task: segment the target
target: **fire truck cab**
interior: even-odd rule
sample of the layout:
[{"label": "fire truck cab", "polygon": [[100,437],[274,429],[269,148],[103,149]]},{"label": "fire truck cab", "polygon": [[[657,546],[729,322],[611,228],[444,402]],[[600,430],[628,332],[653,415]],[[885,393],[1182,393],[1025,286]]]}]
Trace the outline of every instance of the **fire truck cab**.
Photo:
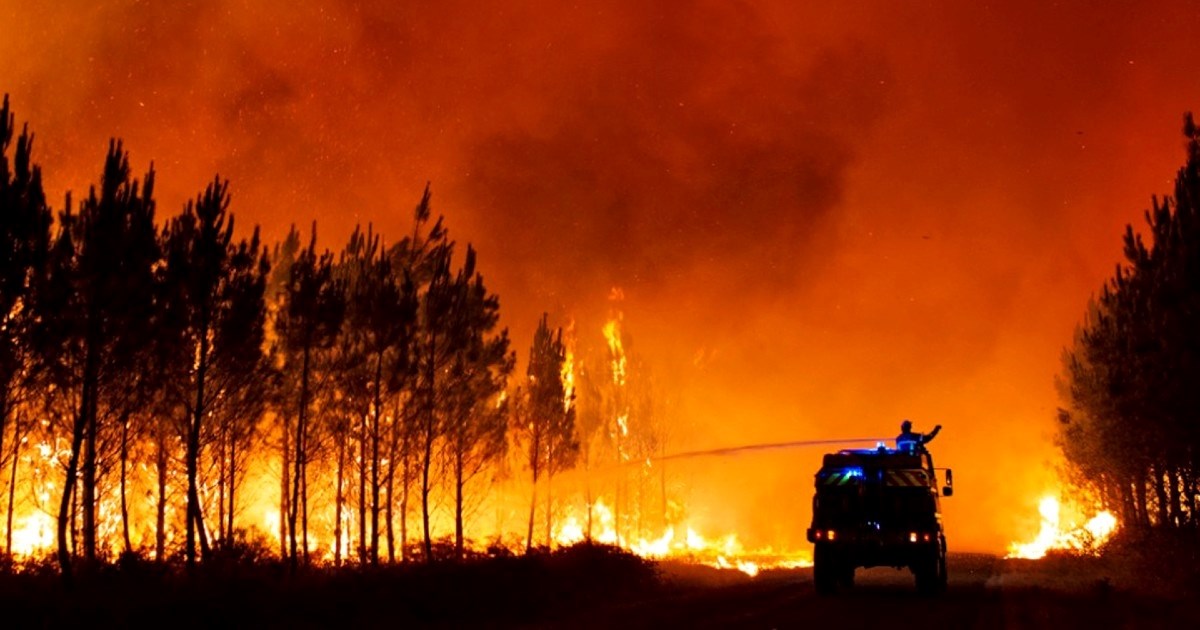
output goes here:
[{"label": "fire truck cab", "polygon": [[[813,520],[806,537],[814,546],[814,580],[817,593],[830,594],[853,585],[855,570],[860,567],[892,566],[898,569],[909,568],[914,575],[917,589],[923,593],[939,593],[946,587],[946,540],[940,512],[940,496],[953,496],[952,471],[934,468],[932,456],[924,450],[900,451],[880,446],[875,449],[853,449],[824,455],[822,466],[815,476],[816,491],[813,500]],[[946,483],[939,491],[938,470],[944,470]]]}]

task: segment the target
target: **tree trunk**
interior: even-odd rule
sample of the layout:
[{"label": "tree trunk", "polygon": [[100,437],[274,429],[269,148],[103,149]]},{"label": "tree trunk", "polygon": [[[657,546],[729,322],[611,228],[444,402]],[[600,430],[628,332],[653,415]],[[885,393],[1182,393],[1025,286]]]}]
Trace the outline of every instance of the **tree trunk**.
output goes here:
[{"label": "tree trunk", "polygon": [[1141,469],[1137,474],[1135,492],[1136,490],[1136,503],[1139,515],[1140,523],[1143,527],[1149,527],[1151,523],[1148,507],[1146,471]]},{"label": "tree trunk", "polygon": [[430,476],[434,436],[433,427],[433,410],[430,408],[426,422],[422,463],[422,517],[425,561],[428,563],[433,561],[432,543],[429,514]]},{"label": "tree trunk", "polygon": [[1126,479],[1122,478],[1114,483],[1118,491],[1120,503],[1120,512],[1123,523],[1134,524],[1138,522],[1138,518],[1134,500],[1133,484],[1129,483]]},{"label": "tree trunk", "polygon": [[1189,523],[1194,529],[1199,524],[1197,510],[1197,490],[1195,468],[1188,468],[1186,475],[1186,487],[1187,504],[1189,516]]},{"label": "tree trunk", "polygon": [[128,415],[122,418],[121,429],[120,460],[120,495],[122,530],[125,554],[133,553],[130,537],[129,519],[127,501],[127,472],[128,450]]},{"label": "tree trunk", "polygon": [[166,437],[162,422],[158,421],[156,425],[156,462],[157,484],[156,527],[155,559],[159,562],[165,561],[165,522],[167,471],[168,463]]},{"label": "tree trunk", "polygon": [[431,536],[429,514],[430,474],[432,459],[433,444],[435,437],[436,413],[436,352],[437,344],[436,335],[431,334],[426,368],[427,406],[425,410],[425,429],[423,437],[422,468],[422,515],[425,561],[429,563],[433,562],[432,540]]},{"label": "tree trunk", "polygon": [[464,538],[462,513],[463,509],[463,492],[464,488],[463,471],[463,444],[456,445],[454,472],[455,476],[455,549],[456,559],[462,560],[464,553]]},{"label": "tree trunk", "polygon": [[233,542],[235,527],[236,489],[238,483],[237,444],[237,440],[236,436],[231,436],[229,440],[229,460],[228,504],[226,533],[230,538],[230,542]]},{"label": "tree trunk", "polygon": [[411,453],[410,434],[406,429],[404,436],[402,480],[400,514],[400,550],[401,562],[408,562],[408,535],[407,516],[409,511],[410,481],[412,475],[411,466]]},{"label": "tree trunk", "polygon": [[1177,468],[1171,467],[1166,470],[1167,478],[1169,485],[1168,489],[1170,520],[1170,525],[1177,528],[1183,525],[1185,517],[1182,511],[1181,496],[1181,491],[1182,479]]},{"label": "tree trunk", "polygon": [[6,521],[6,555],[12,557],[12,539],[15,491],[21,441],[21,418],[19,414],[15,417],[14,426],[13,455],[8,494]]},{"label": "tree trunk", "polygon": [[292,481],[292,495],[288,517],[291,534],[290,545],[290,561],[294,568],[300,557],[296,532],[298,516],[301,523],[305,559],[307,560],[307,532],[306,515],[301,516],[297,513],[306,511],[306,502],[301,490],[306,490],[304,480],[306,472],[306,432],[308,384],[310,359],[310,349],[306,343],[303,350],[301,374],[301,382],[295,443],[294,479]]},{"label": "tree trunk", "polygon": [[360,416],[359,438],[358,442],[359,450],[358,471],[359,475],[358,494],[358,549],[359,563],[365,565],[367,562],[367,531],[366,527],[367,497],[366,483],[367,477],[367,414],[363,412]]},{"label": "tree trunk", "polygon": [[70,511],[70,552],[73,557],[79,557],[79,525],[78,521],[79,507],[79,485],[77,482],[72,489]]},{"label": "tree trunk", "polygon": [[397,457],[399,416],[399,404],[396,404],[389,429],[388,466],[385,481],[385,528],[388,557],[388,563],[395,563],[394,524],[394,481]]},{"label": "tree trunk", "polygon": [[382,366],[383,352],[378,352],[376,356],[376,364],[374,390],[373,419],[371,437],[371,488],[372,492],[371,513],[371,560],[372,564],[378,565],[379,554],[380,480],[379,476],[381,431],[380,427],[382,416]]},{"label": "tree trunk", "polygon": [[218,519],[217,542],[218,546],[227,544],[227,534],[225,530],[225,520],[226,456],[225,444],[226,440],[227,429],[223,421],[219,431],[216,445],[217,449],[218,483],[217,487],[218,503]]},{"label": "tree trunk", "polygon": [[[0,454],[3,453],[5,430],[7,425],[9,410],[8,387],[9,383],[12,379],[10,375],[4,374],[0,376]],[[14,439],[19,441],[19,432],[14,428]]]},{"label": "tree trunk", "polygon": [[532,541],[537,501],[537,483],[539,478],[540,468],[540,431],[535,428],[531,447],[533,455],[531,459],[531,500],[527,531],[526,550],[526,555],[532,551]]},{"label": "tree trunk", "polygon": [[289,528],[290,514],[290,506],[289,495],[291,484],[290,474],[291,466],[290,456],[291,450],[290,438],[292,429],[286,415],[281,418],[282,431],[281,446],[281,483],[279,521],[280,537],[280,558],[289,559],[289,533],[294,534],[294,529]]},{"label": "tree trunk", "polygon": [[553,467],[548,460],[546,470],[546,479],[547,483],[546,494],[546,537],[545,537],[547,549],[552,549],[553,545],[552,527],[553,513],[553,498],[552,489]]},{"label": "tree trunk", "polygon": [[[305,442],[305,464],[301,478],[301,490],[300,494],[301,500],[300,506],[301,522],[302,546],[302,553],[303,561],[306,566],[310,563],[310,548],[308,532],[308,508],[307,465],[308,451],[307,444],[308,440],[306,435]],[[306,429],[308,424],[306,420]]]},{"label": "tree trunk", "polygon": [[71,525],[71,547],[74,547],[74,509],[76,482],[79,466],[79,458],[87,423],[87,410],[91,405],[91,399],[94,395],[94,375],[98,368],[94,350],[90,344],[85,354],[84,367],[84,376],[82,384],[80,405],[73,423],[71,451],[68,460],[63,489],[59,509],[57,526],[58,558],[61,573],[65,582],[70,583],[72,578],[71,555],[72,549],[68,547],[68,525]]},{"label": "tree trunk", "polygon": [[[62,496],[60,502],[57,526],[58,558],[61,573],[65,581],[70,582],[72,577],[71,566],[71,550],[68,546],[68,524],[72,524],[71,530],[73,534],[74,506],[74,499],[79,456],[79,452],[83,441],[84,423],[81,410],[74,423],[71,453],[68,460]],[[72,534],[72,548],[74,538]]]},{"label": "tree trunk", "polygon": [[95,564],[97,542],[96,538],[97,472],[97,419],[98,414],[97,403],[95,399],[98,388],[97,384],[85,410],[84,460],[82,469],[81,494],[83,553],[84,559],[89,567]]},{"label": "tree trunk", "polygon": [[335,511],[334,560],[335,566],[341,566],[343,530],[342,524],[344,475],[346,448],[346,442],[348,438],[347,432],[339,432],[337,439],[336,488],[335,493]]},{"label": "tree trunk", "polygon": [[1158,520],[1157,525],[1160,527],[1167,526],[1169,522],[1168,502],[1164,478],[1165,474],[1161,466],[1155,465],[1153,472],[1153,477],[1154,481],[1153,486],[1157,502],[1156,509],[1157,507]]},{"label": "tree trunk", "polygon": [[187,448],[188,455],[186,456],[187,470],[187,508],[186,513],[187,533],[186,546],[184,551],[188,566],[195,566],[197,557],[196,546],[199,541],[201,556],[208,556],[209,550],[208,534],[204,531],[204,516],[200,508],[200,496],[196,478],[199,472],[198,456],[200,448],[200,435],[194,420],[192,426],[188,427]]},{"label": "tree trunk", "polygon": [[185,458],[187,482],[186,513],[186,539],[185,556],[187,565],[192,568],[197,561],[196,543],[199,536],[205,556],[208,551],[199,499],[197,478],[200,449],[200,431],[206,404],[205,391],[209,344],[207,332],[207,317],[202,315],[199,337],[200,344],[197,362],[195,400],[188,426]]}]

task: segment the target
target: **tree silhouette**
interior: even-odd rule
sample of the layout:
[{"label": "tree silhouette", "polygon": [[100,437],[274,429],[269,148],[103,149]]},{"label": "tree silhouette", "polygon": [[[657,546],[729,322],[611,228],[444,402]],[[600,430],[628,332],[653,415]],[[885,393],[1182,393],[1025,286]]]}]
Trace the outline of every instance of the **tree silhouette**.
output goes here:
[{"label": "tree silhouette", "polygon": [[291,370],[284,370],[287,363],[287,341],[281,334],[279,324],[287,315],[288,295],[293,268],[300,251],[300,235],[293,225],[284,240],[274,245],[271,257],[271,271],[268,277],[267,294],[267,319],[265,323],[270,364],[281,372],[278,385],[270,390],[269,404],[279,422],[280,488],[279,521],[278,537],[280,545],[280,558],[289,558],[289,525],[292,457],[292,402],[290,395]]},{"label": "tree silhouette", "polygon": [[499,320],[499,298],[485,289],[482,277],[476,270],[476,255],[472,247],[468,246],[464,263],[454,282],[456,298],[452,328],[446,332],[456,338],[453,343],[454,353],[450,361],[445,426],[446,450],[454,488],[455,556],[461,560],[464,550],[464,500],[467,484],[487,466],[503,457],[507,444],[507,412],[502,394],[516,359],[510,355],[507,331],[494,332]]},{"label": "tree silhouette", "polygon": [[20,424],[14,424],[12,431],[13,446],[11,456],[5,446],[5,437],[16,407],[28,388],[32,377],[29,338],[33,324],[32,294],[36,278],[42,274],[48,255],[50,237],[51,211],[46,203],[40,168],[32,162],[33,136],[25,126],[17,140],[11,163],[8,157],[15,129],[15,120],[6,94],[0,109],[0,465],[12,458],[12,472],[7,502],[6,531],[7,553],[11,553],[15,477],[22,433]]},{"label": "tree silhouette", "polygon": [[180,434],[184,442],[187,491],[185,557],[189,565],[195,564],[197,537],[203,554],[210,553],[198,487],[203,441],[215,441],[217,469],[218,536],[226,540],[232,533],[239,444],[244,444],[261,412],[263,382],[269,380],[269,371],[262,351],[265,284],[269,264],[263,255],[256,230],[251,239],[234,242],[234,217],[229,211],[228,183],[217,178],[169,224],[164,237],[166,300],[165,309],[175,315],[169,318],[175,329],[168,336],[176,340],[176,368],[169,373],[183,417]]},{"label": "tree silhouette", "polygon": [[577,462],[580,446],[576,435],[574,398],[567,396],[563,381],[563,366],[566,359],[566,351],[562,338],[562,329],[553,334],[548,325],[548,315],[544,314],[534,335],[527,372],[528,401],[522,427],[528,451],[527,459],[531,474],[531,501],[526,542],[527,553],[532,549],[533,531],[537,500],[537,487],[540,477],[545,476],[547,483],[546,511],[547,527],[547,544],[551,543],[549,533],[552,529],[551,483],[554,473],[569,469]]},{"label": "tree silhouette", "polygon": [[228,263],[217,296],[217,320],[213,335],[213,352],[208,388],[212,395],[212,414],[216,422],[217,465],[218,469],[219,536],[222,544],[231,544],[236,530],[237,492],[251,447],[256,443],[258,425],[267,409],[266,399],[278,378],[266,355],[264,325],[266,316],[265,293],[270,267],[256,228],[250,239],[241,241],[231,246],[227,259]]},{"label": "tree silhouette", "polygon": [[58,559],[64,575],[70,577],[70,554],[67,538],[77,474],[81,491],[83,555],[90,564],[97,559],[96,527],[97,479],[101,416],[125,419],[129,407],[139,402],[130,392],[145,382],[147,376],[139,368],[151,342],[144,333],[143,324],[153,318],[154,266],[159,257],[154,224],[153,169],[146,174],[144,187],[130,177],[128,157],[119,142],[112,141],[106,156],[100,191],[93,187],[76,215],[67,203],[53,248],[43,294],[36,302],[42,313],[39,349],[42,361],[57,375],[57,388],[76,392],[71,430],[70,451],[58,517]]},{"label": "tree silhouette", "polygon": [[[69,195],[56,220],[44,197],[28,131],[17,135],[6,97],[0,115],[0,468],[7,479],[7,544],[11,550],[18,491],[36,508],[57,511],[57,559],[68,579],[77,558],[91,566],[121,553],[123,563],[151,553],[158,562],[178,556],[190,567],[217,552],[242,553],[251,533],[237,522],[247,505],[244,481],[265,471],[264,461],[279,462],[279,555],[296,567],[319,544],[341,562],[345,542],[355,542],[364,564],[386,560],[407,559],[411,492],[420,491],[423,558],[433,562],[436,506],[454,514],[454,557],[463,557],[470,541],[471,515],[504,471],[513,413],[523,414],[535,397],[505,395],[515,360],[507,331],[500,328],[500,298],[486,287],[473,246],[456,252],[441,217],[433,217],[427,185],[414,214],[411,234],[388,247],[372,227],[356,230],[335,264],[334,254],[318,250],[315,227],[305,247],[295,227],[268,255],[256,229],[241,238],[236,231],[226,181],[216,178],[177,215],[155,226],[154,171],[134,180],[123,144],[110,142],[100,181],[76,208]],[[538,483],[573,465],[579,446],[574,431],[574,404],[559,382],[552,413],[542,413],[534,464]],[[21,451],[24,437],[40,446],[36,454]],[[561,335],[554,376],[562,379]],[[55,506],[40,504],[52,486]]]},{"label": "tree silhouette", "polygon": [[1193,385],[1200,376],[1200,136],[1190,114],[1185,117],[1184,133],[1188,152],[1186,165],[1178,172],[1173,196],[1155,200],[1146,215],[1149,242],[1128,225],[1123,239],[1125,260],[1092,303],[1071,347],[1064,355],[1064,369],[1059,385],[1067,408],[1060,411],[1059,443],[1079,482],[1096,490],[1106,504],[1120,514],[1122,522],[1133,528],[1179,528],[1200,525],[1196,472],[1200,464],[1200,429],[1194,419],[1200,414],[1200,394]]},{"label": "tree silhouette", "polygon": [[[344,288],[333,273],[333,255],[327,251],[318,255],[316,249],[316,227],[314,223],[309,247],[301,250],[291,266],[286,292],[286,304],[279,313],[276,328],[282,339],[286,358],[286,368],[298,384],[295,401],[296,426],[292,441],[293,445],[292,480],[287,518],[290,538],[290,560],[294,567],[300,556],[296,546],[302,542],[304,563],[309,562],[308,519],[308,466],[312,451],[311,403],[313,398],[314,355],[331,347],[340,331],[345,313]],[[297,537],[297,520],[301,531]]]},{"label": "tree silhouette", "polygon": [[[396,273],[391,257],[381,248],[380,238],[369,228],[366,234],[356,229],[343,253],[339,268],[347,288],[347,314],[342,343],[343,355],[338,367],[345,400],[354,402],[355,415],[359,418],[360,469],[359,499],[360,559],[378,564],[379,560],[380,516],[383,508],[380,495],[386,479],[382,472],[384,459],[392,466],[393,459],[387,455],[389,433],[385,430],[396,425],[398,418],[385,418],[385,405],[397,395],[408,366],[408,349],[416,324],[417,297],[412,282]],[[339,448],[339,472],[344,458],[344,448]],[[369,545],[366,527],[368,506],[370,513]],[[336,495],[340,504],[342,490],[340,476]],[[340,505],[337,518],[340,546]]]},{"label": "tree silhouette", "polygon": [[445,403],[446,384],[443,375],[455,351],[452,323],[455,305],[454,283],[450,269],[452,243],[433,251],[436,263],[423,300],[421,312],[421,328],[415,349],[419,367],[419,380],[415,402],[420,420],[416,430],[420,445],[421,493],[422,524],[424,557],[426,562],[433,562],[432,532],[430,525],[430,494],[433,487],[434,446],[443,434],[444,426],[442,420]]},{"label": "tree silhouette", "polygon": [[[403,271],[404,278],[411,284],[416,307],[416,327],[404,351],[404,369],[397,373],[402,394],[397,399],[396,419],[389,436],[389,464],[386,485],[387,536],[390,560],[395,558],[393,500],[395,496],[396,462],[400,464],[399,486],[400,546],[402,560],[406,560],[408,551],[408,519],[411,486],[421,479],[423,517],[428,508],[429,475],[432,464],[432,446],[437,437],[436,379],[429,378],[429,369],[437,370],[436,335],[431,336],[433,320],[429,318],[429,292],[439,274],[451,256],[453,245],[443,224],[443,217],[432,220],[431,193],[428,183],[414,211],[412,234],[389,249],[387,255],[394,269]],[[432,559],[432,541],[423,545],[426,559]]]}]

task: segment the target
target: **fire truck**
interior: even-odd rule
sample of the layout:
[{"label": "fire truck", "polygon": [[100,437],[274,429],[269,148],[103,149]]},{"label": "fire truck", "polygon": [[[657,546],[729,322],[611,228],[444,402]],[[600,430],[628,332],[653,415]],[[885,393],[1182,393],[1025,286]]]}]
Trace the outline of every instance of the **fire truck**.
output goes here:
[{"label": "fire truck", "polygon": [[[855,570],[860,567],[889,566],[913,571],[918,592],[933,594],[943,591],[946,585],[946,540],[940,512],[940,497],[953,495],[952,470],[935,468],[932,457],[922,446],[909,450],[893,450],[881,444],[876,449],[852,449],[824,455],[822,468],[816,473],[812,525],[807,531],[807,538],[814,546],[814,582],[818,594],[830,594],[853,586]],[[945,484],[939,489],[938,472],[944,472]]]}]

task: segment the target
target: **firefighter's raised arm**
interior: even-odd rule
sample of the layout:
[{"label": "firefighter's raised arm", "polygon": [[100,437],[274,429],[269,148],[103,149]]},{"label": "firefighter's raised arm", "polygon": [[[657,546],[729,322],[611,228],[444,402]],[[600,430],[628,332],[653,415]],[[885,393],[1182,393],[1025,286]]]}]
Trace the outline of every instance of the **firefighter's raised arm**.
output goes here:
[{"label": "firefighter's raised arm", "polygon": [[942,428],[942,425],[939,424],[928,434],[923,437],[922,443],[927,443],[933,440],[938,434]]}]

